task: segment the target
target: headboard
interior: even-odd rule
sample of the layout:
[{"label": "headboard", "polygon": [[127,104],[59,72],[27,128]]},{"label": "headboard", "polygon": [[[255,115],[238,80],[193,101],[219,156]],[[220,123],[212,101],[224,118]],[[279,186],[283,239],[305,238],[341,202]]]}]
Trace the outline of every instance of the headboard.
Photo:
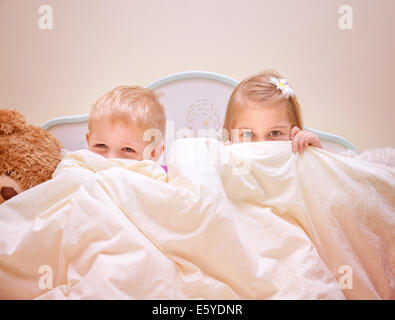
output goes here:
[{"label": "headboard", "polygon": [[[181,136],[196,136],[199,129],[209,129],[217,131],[221,129],[223,123],[228,100],[234,88],[238,83],[238,81],[223,75],[211,72],[201,71],[189,71],[170,75],[159,79],[149,84],[147,87],[159,93],[163,93],[161,101],[165,108],[167,120],[166,140],[173,136],[176,139]],[[75,150],[87,148],[87,143],[85,137],[87,130],[87,123],[88,115],[80,115],[78,116],[67,116],[53,119],[45,123],[42,128],[48,130],[58,138],[67,150]],[[346,149],[350,149],[356,151],[355,147],[347,140],[340,136],[306,127],[303,128],[318,135],[324,148],[336,152],[340,152]]]}]

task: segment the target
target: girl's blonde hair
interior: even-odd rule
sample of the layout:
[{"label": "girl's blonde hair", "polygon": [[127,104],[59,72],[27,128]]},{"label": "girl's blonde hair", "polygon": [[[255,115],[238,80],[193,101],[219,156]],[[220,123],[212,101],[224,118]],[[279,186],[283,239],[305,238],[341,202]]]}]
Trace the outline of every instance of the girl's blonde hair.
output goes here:
[{"label": "girl's blonde hair", "polygon": [[295,95],[291,95],[288,99],[270,80],[271,77],[282,79],[284,77],[274,70],[266,70],[255,75],[248,77],[238,84],[232,93],[228,102],[224,123],[224,127],[228,132],[232,129],[239,110],[243,108],[248,108],[248,102],[258,103],[263,105],[267,103],[272,104],[285,102],[287,107],[289,118],[293,125],[297,126],[302,130],[302,122],[300,110],[300,105]]},{"label": "girl's blonde hair", "polygon": [[144,130],[151,129],[157,129],[161,131],[163,136],[165,134],[166,124],[166,119],[164,107],[159,101],[159,96],[155,94],[152,90],[138,86],[118,86],[100,97],[93,105],[88,118],[88,128],[91,133],[96,121],[107,120],[111,121],[113,124],[118,121],[122,121],[127,125],[133,124]]}]

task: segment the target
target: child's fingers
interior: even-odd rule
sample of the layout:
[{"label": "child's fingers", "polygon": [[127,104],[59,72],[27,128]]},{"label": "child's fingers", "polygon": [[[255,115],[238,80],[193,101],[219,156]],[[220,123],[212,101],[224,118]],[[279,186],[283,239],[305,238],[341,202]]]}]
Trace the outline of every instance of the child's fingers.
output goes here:
[{"label": "child's fingers", "polygon": [[297,126],[295,126],[291,128],[290,133],[290,139],[293,140],[296,135],[300,130]]},{"label": "child's fingers", "polygon": [[298,132],[292,140],[292,151],[294,152],[303,153],[310,145],[314,147],[322,148],[321,144],[318,137],[314,135],[300,130],[302,132]]},{"label": "child's fingers", "polygon": [[317,136],[313,136],[308,140],[309,144],[307,145],[318,148],[322,148],[320,140]]},{"label": "child's fingers", "polygon": [[298,151],[299,153],[303,153],[304,149],[305,140],[306,140],[304,136],[300,136],[300,138],[298,140]]},{"label": "child's fingers", "polygon": [[304,150],[306,150],[308,148],[309,144],[309,140],[307,139],[305,139],[304,144]]},{"label": "child's fingers", "polygon": [[298,136],[296,136],[296,137],[292,139],[292,152],[297,152],[298,150]]}]

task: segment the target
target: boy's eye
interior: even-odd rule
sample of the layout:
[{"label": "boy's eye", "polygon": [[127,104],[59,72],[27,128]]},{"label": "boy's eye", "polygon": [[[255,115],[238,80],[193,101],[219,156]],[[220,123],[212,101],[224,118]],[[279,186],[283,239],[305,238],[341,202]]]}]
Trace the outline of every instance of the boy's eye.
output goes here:
[{"label": "boy's eye", "polygon": [[135,150],[129,147],[125,147],[121,150],[128,152],[135,152]]},{"label": "boy's eye", "polygon": [[272,131],[268,134],[272,137],[277,137],[281,135],[281,132],[277,130],[273,130],[275,131]]},{"label": "boy's eye", "polygon": [[104,144],[96,144],[95,147],[98,148],[103,149],[108,147]]}]

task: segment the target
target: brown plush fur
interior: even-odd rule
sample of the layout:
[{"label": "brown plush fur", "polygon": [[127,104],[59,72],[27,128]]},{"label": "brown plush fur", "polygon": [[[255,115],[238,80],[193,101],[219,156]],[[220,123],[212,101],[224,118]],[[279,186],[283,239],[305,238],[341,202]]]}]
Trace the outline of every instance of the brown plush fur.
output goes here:
[{"label": "brown plush fur", "polygon": [[0,204],[9,199],[10,196],[17,194],[50,179],[60,160],[60,153],[62,146],[58,139],[49,132],[38,127],[26,124],[25,117],[16,110],[0,109]]}]

